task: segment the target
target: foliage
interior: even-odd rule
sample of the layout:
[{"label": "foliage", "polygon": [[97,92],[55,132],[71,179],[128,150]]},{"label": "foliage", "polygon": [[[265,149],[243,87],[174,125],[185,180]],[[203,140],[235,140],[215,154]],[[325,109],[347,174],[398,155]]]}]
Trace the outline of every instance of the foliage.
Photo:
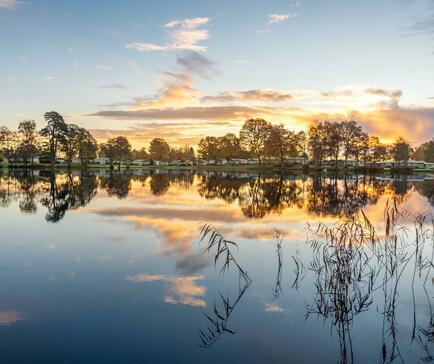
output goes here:
[{"label": "foliage", "polygon": [[59,148],[65,141],[65,137],[67,132],[67,125],[61,115],[54,111],[44,113],[44,118],[47,124],[40,132],[41,136],[46,137],[47,139],[46,146],[52,164],[54,164],[56,159]]},{"label": "foliage", "polygon": [[170,155],[170,147],[168,143],[162,138],[154,138],[151,142],[150,144],[149,151],[150,156],[152,160],[160,160],[164,161],[169,159]]},{"label": "foliage", "polygon": [[38,150],[37,138],[36,123],[34,120],[21,121],[18,128],[19,144],[16,151],[16,155],[26,163],[28,163],[28,161],[32,161]]},{"label": "foliage", "polygon": [[392,146],[391,150],[391,154],[392,158],[396,161],[406,161],[409,159],[411,150],[409,142],[407,141],[403,138],[402,137],[398,137],[395,142]]},{"label": "foliage", "polygon": [[121,161],[126,159],[131,156],[131,146],[127,138],[123,136],[117,136],[119,137],[109,138],[107,143],[101,144],[100,147],[101,154],[105,156],[110,159],[111,163],[115,161],[121,162]]},{"label": "foliage", "polygon": [[263,119],[258,118],[256,119],[248,119],[244,124],[241,129],[240,134],[240,142],[241,146],[257,157],[260,164],[262,158],[265,154],[267,146],[267,142],[269,135],[271,124]]},{"label": "foliage", "polygon": [[434,161],[434,137],[433,139],[420,145],[414,152],[413,157],[413,159],[418,160],[424,160],[424,161],[433,163]]}]

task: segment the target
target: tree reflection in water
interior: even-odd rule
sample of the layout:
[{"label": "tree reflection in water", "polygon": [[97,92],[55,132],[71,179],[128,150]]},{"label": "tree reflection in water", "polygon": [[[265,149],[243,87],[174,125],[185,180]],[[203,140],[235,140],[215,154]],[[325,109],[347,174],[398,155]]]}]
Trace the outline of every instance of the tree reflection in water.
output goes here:
[{"label": "tree reflection in water", "polygon": [[127,198],[131,191],[132,182],[141,182],[143,188],[155,196],[164,196],[174,185],[184,189],[195,187],[199,195],[207,200],[220,199],[230,204],[237,203],[245,218],[260,219],[270,214],[280,214],[290,208],[302,209],[308,213],[319,216],[334,216],[339,217],[355,215],[366,206],[376,204],[383,195],[393,196],[402,200],[413,189],[426,198],[434,207],[434,179],[417,182],[410,182],[405,179],[389,181],[367,176],[325,176],[321,175],[307,176],[268,175],[241,173],[204,173],[196,178],[192,171],[157,170],[147,171],[139,176],[130,172],[102,171],[70,171],[56,174],[51,171],[22,170],[10,170],[7,175],[0,177],[0,206],[7,207],[12,201],[18,201],[21,212],[32,213],[37,211],[39,201],[48,211],[47,221],[56,222],[63,218],[67,210],[86,206],[96,194],[98,190],[105,191],[109,197]]}]

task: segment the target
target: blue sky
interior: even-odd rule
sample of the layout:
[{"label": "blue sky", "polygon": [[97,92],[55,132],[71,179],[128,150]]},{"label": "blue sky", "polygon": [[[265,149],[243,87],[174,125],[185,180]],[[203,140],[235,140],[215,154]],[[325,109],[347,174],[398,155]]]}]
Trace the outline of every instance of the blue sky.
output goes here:
[{"label": "blue sky", "polygon": [[415,143],[434,135],[434,0],[332,1],[113,1],[74,1],[0,0],[0,123],[13,128],[23,119],[30,118],[42,123],[42,114],[48,110],[57,110],[69,120],[91,128],[100,139],[121,132],[129,136],[136,145],[145,143],[154,136],[164,136],[176,144],[194,143],[200,135],[207,133],[219,135],[227,131],[237,131],[245,118],[259,116],[298,130],[320,118],[341,119],[356,117],[371,132],[388,141],[402,133]]}]

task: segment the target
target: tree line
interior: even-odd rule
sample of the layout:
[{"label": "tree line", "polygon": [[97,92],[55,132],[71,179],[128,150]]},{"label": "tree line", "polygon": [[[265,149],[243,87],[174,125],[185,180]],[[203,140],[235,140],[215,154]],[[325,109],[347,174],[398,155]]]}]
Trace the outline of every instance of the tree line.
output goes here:
[{"label": "tree line", "polygon": [[[283,165],[285,157],[310,158],[315,163],[320,165],[325,161],[334,161],[337,166],[338,160],[343,159],[345,163],[351,159],[369,164],[380,160],[391,159],[404,162],[410,158],[434,162],[434,138],[413,149],[408,141],[399,136],[393,144],[383,144],[378,137],[368,135],[356,121],[324,121],[312,123],[306,131],[297,132],[286,129],[283,124],[273,124],[263,119],[257,118],[246,120],[237,136],[233,132],[219,137],[213,136],[202,137],[197,146],[197,154],[199,158],[209,159],[256,158],[260,165],[266,157],[278,158]],[[192,160],[196,158],[195,149],[190,146],[172,146],[162,138],[153,138],[148,148],[133,149],[127,137],[121,136],[110,138],[100,145],[88,130],[75,124],[68,124],[59,113],[52,111],[44,114],[45,126],[39,130],[34,120],[27,120],[20,122],[17,131],[12,131],[5,127],[0,127],[0,154],[10,161],[19,160],[26,164],[33,161],[35,156],[44,155],[52,165],[61,154],[68,162],[78,157],[83,165],[97,157],[106,157],[112,162],[130,159],[146,159],[167,161],[174,160]]]},{"label": "tree line", "polygon": [[343,159],[345,163],[351,159],[363,162],[366,164],[388,159],[392,159],[396,161],[405,161],[411,158],[434,162],[434,139],[414,149],[410,147],[410,142],[399,136],[393,144],[382,143],[378,137],[368,135],[356,121],[324,121],[313,123],[309,126],[307,132],[302,131],[296,132],[286,129],[283,124],[272,124],[263,119],[248,119],[241,128],[238,138],[235,134],[230,133],[220,137],[208,136],[201,139],[198,145],[199,156],[206,158],[227,158],[253,156],[261,162],[265,157],[271,157],[278,158],[282,164],[285,157],[292,157],[309,158],[320,165],[326,160],[334,161],[337,166],[338,160]]}]

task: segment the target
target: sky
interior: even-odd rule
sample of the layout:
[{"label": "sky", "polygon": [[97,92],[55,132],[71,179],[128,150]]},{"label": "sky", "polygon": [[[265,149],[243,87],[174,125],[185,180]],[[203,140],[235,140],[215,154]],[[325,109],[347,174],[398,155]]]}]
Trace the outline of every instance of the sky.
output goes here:
[{"label": "sky", "polygon": [[68,123],[75,123],[90,129],[99,140],[118,135],[127,135],[134,147],[145,146],[153,137],[163,137],[172,144],[193,145],[204,135],[220,135],[238,131],[246,118],[261,117],[273,123],[282,123],[291,130],[305,130],[310,123],[322,120],[357,120],[369,133],[389,142],[401,135],[415,145],[434,137],[434,0],[366,0],[362,1],[330,0],[279,1],[275,0],[183,0],[118,0],[69,1],[59,0],[0,0],[0,124],[15,129],[20,121],[33,118],[42,127],[44,112],[54,110],[62,114]]}]

